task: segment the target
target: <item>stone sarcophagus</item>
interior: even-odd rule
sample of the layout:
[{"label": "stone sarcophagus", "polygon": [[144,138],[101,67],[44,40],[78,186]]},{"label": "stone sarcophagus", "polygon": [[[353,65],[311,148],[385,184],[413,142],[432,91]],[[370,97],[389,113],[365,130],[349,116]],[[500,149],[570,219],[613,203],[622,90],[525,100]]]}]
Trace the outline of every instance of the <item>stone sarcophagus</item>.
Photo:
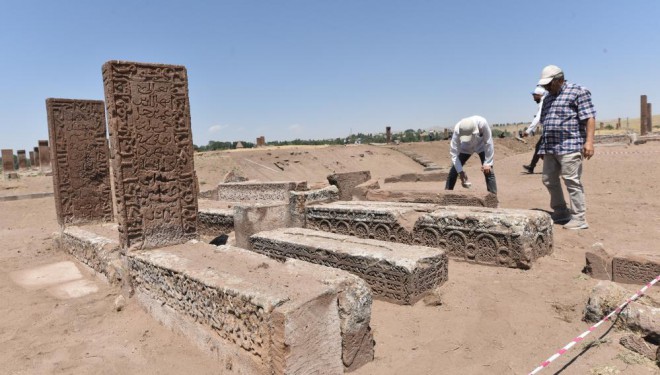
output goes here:
[{"label": "stone sarcophagus", "polygon": [[489,265],[529,269],[535,260],[552,252],[553,240],[553,225],[550,216],[544,212],[529,210],[444,206],[424,204],[381,202],[339,202],[335,203],[307,207],[306,222],[307,228],[366,238],[410,244],[419,244],[446,250],[449,257],[453,259]]},{"label": "stone sarcophagus", "polygon": [[325,266],[345,270],[363,279],[368,283],[376,297],[396,304],[413,304],[423,297],[429,292],[446,281],[448,276],[448,261],[444,251],[423,246],[408,245],[371,240],[301,228],[286,228],[256,233],[250,237],[251,250],[279,260],[285,260],[289,258],[298,259]]}]

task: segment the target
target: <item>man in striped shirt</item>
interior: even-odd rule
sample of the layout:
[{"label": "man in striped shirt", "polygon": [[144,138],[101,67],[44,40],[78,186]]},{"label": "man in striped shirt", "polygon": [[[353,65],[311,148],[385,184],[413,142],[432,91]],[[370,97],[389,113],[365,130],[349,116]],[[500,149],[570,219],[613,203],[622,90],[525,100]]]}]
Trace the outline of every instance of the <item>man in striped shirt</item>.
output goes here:
[{"label": "man in striped shirt", "polygon": [[[539,153],[544,160],[542,181],[550,193],[550,205],[554,211],[552,216],[555,223],[565,223],[564,229],[588,229],[588,224],[585,217],[586,209],[583,185],[581,179],[583,158],[589,159],[594,155],[595,109],[592,103],[590,91],[583,87],[566,81],[562,70],[553,64],[543,69],[538,85],[544,87],[548,92],[544,98],[540,120],[543,125],[542,143],[539,148]],[[560,177],[564,180],[570,199],[570,210],[568,209],[561,186]]]}]

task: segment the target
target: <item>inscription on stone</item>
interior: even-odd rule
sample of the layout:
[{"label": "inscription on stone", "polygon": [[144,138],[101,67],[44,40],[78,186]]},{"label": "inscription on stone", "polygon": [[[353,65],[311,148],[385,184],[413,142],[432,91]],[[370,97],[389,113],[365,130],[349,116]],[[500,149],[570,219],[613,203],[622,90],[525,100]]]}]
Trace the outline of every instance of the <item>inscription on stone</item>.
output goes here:
[{"label": "inscription on stone", "polygon": [[196,236],[197,228],[197,202],[196,179],[193,162],[193,152],[186,68],[182,66],[115,61],[108,61],[103,67],[104,89],[108,113],[116,198],[121,245],[128,248],[149,248],[184,242]]},{"label": "inscription on stone", "polygon": [[58,222],[62,225],[112,221],[113,215],[106,135],[104,103],[100,101],[86,100],[58,99],[50,98],[46,102],[50,143],[53,150],[53,172],[54,192]]}]

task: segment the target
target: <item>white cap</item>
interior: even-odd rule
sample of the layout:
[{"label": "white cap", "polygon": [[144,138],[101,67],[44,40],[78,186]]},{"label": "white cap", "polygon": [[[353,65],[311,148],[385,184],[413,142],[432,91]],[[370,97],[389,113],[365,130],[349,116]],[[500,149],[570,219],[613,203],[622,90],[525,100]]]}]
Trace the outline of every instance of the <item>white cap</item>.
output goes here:
[{"label": "white cap", "polygon": [[479,132],[477,125],[473,117],[463,118],[459,123],[459,134],[461,142],[470,142],[474,134],[478,134]]},{"label": "white cap", "polygon": [[530,93],[533,95],[539,95],[543,96],[546,92],[546,91],[543,87],[537,86],[536,86],[533,92]]},{"label": "white cap", "polygon": [[553,65],[549,65],[545,67],[544,67],[542,71],[541,78],[538,82],[538,85],[546,85],[552,81],[556,76],[564,72],[557,66]]}]

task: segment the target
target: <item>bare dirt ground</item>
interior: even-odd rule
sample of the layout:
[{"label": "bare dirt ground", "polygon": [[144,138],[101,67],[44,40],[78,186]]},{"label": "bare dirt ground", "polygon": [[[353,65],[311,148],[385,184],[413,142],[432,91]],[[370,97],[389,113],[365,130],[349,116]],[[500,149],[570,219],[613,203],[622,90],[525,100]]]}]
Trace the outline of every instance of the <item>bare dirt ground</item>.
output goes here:
[{"label": "bare dirt ground", "polygon": [[[553,254],[538,261],[531,270],[503,269],[450,261],[448,282],[442,288],[442,305],[429,307],[421,301],[413,306],[400,306],[374,301],[372,323],[376,345],[376,359],[353,374],[526,374],[591,325],[580,320],[590,289],[598,282],[583,275],[584,253],[596,241],[615,251],[658,253],[656,241],[660,240],[660,174],[660,143],[651,142],[640,146],[597,146],[595,157],[583,166],[590,230],[571,231],[555,226]],[[130,299],[124,309],[116,312],[114,301],[120,293],[76,263],[84,279],[98,286],[98,291],[76,298],[63,299],[47,287],[21,287],[12,280],[17,271],[73,259],[52,249],[52,233],[58,229],[52,197],[0,203],[0,372],[11,374],[106,374],[129,373],[152,374],[229,374],[218,362],[160,325]],[[248,177],[260,180],[307,180],[311,186],[327,184],[325,176],[333,172],[370,170],[374,178],[420,171],[424,168],[395,149],[365,145],[334,147],[296,147],[197,154],[195,162],[201,190],[209,190],[228,171],[235,168]],[[541,373],[564,374],[660,374],[658,367],[631,354],[617,343],[623,332],[613,329],[582,355],[583,348],[606,333],[610,325],[606,324]],[[539,174],[523,175],[521,165],[529,161],[534,138],[526,145],[512,139],[496,140],[495,168],[501,208],[548,209],[549,197]],[[42,176],[24,177],[20,181],[0,181],[0,196],[52,191],[51,177]],[[397,146],[424,156],[441,165],[449,165],[447,141]],[[467,162],[467,171],[475,189],[486,189],[476,158]],[[443,183],[425,183],[428,189],[443,189]],[[658,299],[660,288],[656,287],[650,293]],[[638,287],[628,286],[632,294]]]}]

